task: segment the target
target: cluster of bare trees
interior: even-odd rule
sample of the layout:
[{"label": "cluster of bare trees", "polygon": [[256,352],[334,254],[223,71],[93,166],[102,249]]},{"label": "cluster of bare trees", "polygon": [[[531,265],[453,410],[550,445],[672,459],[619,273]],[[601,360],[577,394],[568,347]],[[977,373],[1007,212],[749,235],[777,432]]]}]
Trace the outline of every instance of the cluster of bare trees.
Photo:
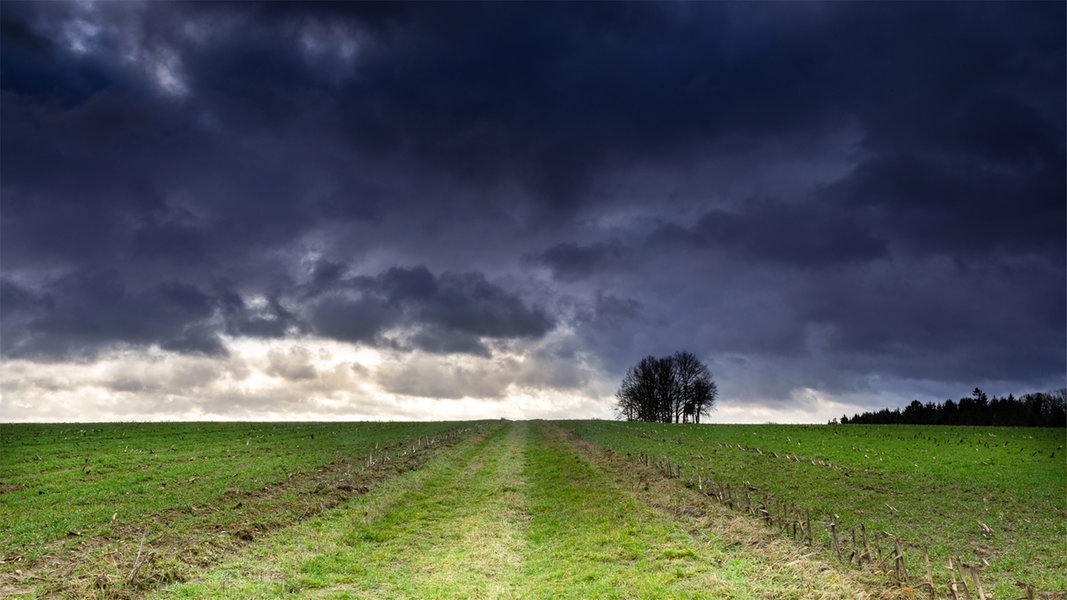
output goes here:
[{"label": "cluster of bare trees", "polygon": [[688,351],[681,351],[671,356],[660,358],[649,355],[627,370],[617,394],[617,416],[628,421],[676,423],[699,423],[701,415],[709,414],[719,394],[709,368]]}]

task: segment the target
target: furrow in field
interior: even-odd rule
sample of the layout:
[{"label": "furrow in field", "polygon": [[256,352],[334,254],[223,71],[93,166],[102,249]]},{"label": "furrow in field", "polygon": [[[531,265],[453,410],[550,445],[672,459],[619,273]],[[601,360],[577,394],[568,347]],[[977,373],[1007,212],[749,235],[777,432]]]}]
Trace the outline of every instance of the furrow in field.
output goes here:
[{"label": "furrow in field", "polygon": [[672,598],[879,598],[887,593],[875,587],[864,586],[837,569],[806,554],[803,548],[770,534],[758,526],[714,506],[674,481],[667,481],[570,436],[550,424],[537,425],[538,442],[529,463],[531,521],[527,576],[530,589],[523,597]]},{"label": "furrow in field", "polygon": [[239,551],[271,532],[298,523],[370,491],[399,474],[418,469],[426,460],[476,429],[456,429],[440,437],[395,442],[372,453],[373,460],[363,457],[344,457],[311,471],[301,472],[253,490],[233,490],[207,502],[138,516],[135,520],[114,523],[104,535],[76,537],[78,543],[24,563],[16,563],[16,568],[0,575],[0,595],[19,597],[58,596],[113,598],[136,597],[169,582],[183,580]]},{"label": "furrow in field", "polygon": [[[638,461],[638,457],[684,469],[684,477],[696,488],[701,477],[705,491],[724,497],[734,495],[742,513],[748,513],[748,496],[757,511],[764,505],[768,519],[785,534],[804,534],[804,524],[793,521],[794,514],[810,520],[814,548],[821,548],[824,559],[849,565],[884,575],[884,584],[926,596],[931,583],[939,596],[951,597],[952,577],[961,578],[959,569],[948,570],[949,563],[975,566],[987,597],[1016,597],[1027,583],[1048,597],[1066,598],[1067,544],[1063,536],[1065,473],[1062,457],[1063,431],[1054,429],[929,426],[804,426],[680,425],[569,420],[558,425],[599,446]],[[969,586],[977,587],[968,572]]]},{"label": "furrow in field", "polygon": [[329,512],[312,521],[269,538],[195,581],[163,591],[162,597],[271,597],[296,594],[308,597],[503,597],[511,595],[517,580],[523,545],[522,524],[525,520],[523,465],[526,430],[524,424],[493,428],[491,433],[466,440],[449,453],[437,456],[422,469],[394,479],[375,492]]}]

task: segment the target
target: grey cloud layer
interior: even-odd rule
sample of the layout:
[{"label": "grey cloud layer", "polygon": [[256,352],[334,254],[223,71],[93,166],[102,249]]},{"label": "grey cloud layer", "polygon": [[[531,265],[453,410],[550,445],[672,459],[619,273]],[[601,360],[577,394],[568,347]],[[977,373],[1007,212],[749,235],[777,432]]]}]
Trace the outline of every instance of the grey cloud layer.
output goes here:
[{"label": "grey cloud layer", "polygon": [[[269,339],[311,335],[394,350],[489,357],[510,343],[529,350],[555,330],[573,333],[569,347],[551,347],[560,360],[580,355],[610,380],[638,356],[687,348],[721,365],[723,394],[784,398],[799,385],[858,390],[872,376],[973,385],[985,380],[1022,387],[1062,383],[1066,355],[1064,74],[1063,4],[574,4],[5,3],[0,19],[0,150],[4,156],[0,229],[0,348],[5,356],[50,360],[93,356],[104,349],[158,346],[178,353],[222,357],[225,336]],[[762,389],[738,363],[782,366],[757,378],[783,380]],[[299,380],[300,357],[278,357],[276,373]],[[461,394],[461,377],[440,394]]]},{"label": "grey cloud layer", "polygon": [[340,292],[328,292],[312,303],[312,325],[316,332],[331,338],[357,342],[371,342],[393,326],[415,327],[418,332],[410,339],[415,347],[432,352],[462,352],[485,355],[489,351],[479,340],[483,338],[540,338],[555,324],[543,310],[526,306],[520,298],[487,281],[483,275],[476,273],[446,273],[436,278],[425,266],[407,269],[395,267],[376,277],[360,277],[347,281],[339,281],[336,287]]}]

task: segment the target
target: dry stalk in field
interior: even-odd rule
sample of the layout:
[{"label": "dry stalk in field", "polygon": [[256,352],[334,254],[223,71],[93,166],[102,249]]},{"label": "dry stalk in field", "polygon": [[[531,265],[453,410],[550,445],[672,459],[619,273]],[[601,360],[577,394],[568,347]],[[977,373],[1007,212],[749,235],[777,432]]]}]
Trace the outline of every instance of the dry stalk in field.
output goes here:
[{"label": "dry stalk in field", "polygon": [[[132,570],[127,579],[127,583],[132,583],[134,580],[143,563],[142,558],[142,553],[148,530],[146,527],[142,535]],[[151,551],[145,558],[151,554]]]},{"label": "dry stalk in field", "polygon": [[840,562],[842,559],[842,555],[839,538],[837,533],[836,524],[834,517],[837,515],[832,515],[830,521],[829,528],[831,532],[833,541],[834,548],[838,559]]},{"label": "dry stalk in field", "polygon": [[894,570],[898,582],[903,582],[910,586],[910,579],[908,575],[903,553],[900,543],[900,539],[899,536],[894,539]]},{"label": "dry stalk in field", "polygon": [[948,569],[951,577],[950,592],[952,596],[953,600],[959,600],[958,587],[952,557],[948,557]]},{"label": "dry stalk in field", "polygon": [[924,546],[923,551],[923,555],[926,572],[926,580],[925,584],[928,588],[931,600],[936,599],[936,588],[933,581],[932,572],[927,549]]}]

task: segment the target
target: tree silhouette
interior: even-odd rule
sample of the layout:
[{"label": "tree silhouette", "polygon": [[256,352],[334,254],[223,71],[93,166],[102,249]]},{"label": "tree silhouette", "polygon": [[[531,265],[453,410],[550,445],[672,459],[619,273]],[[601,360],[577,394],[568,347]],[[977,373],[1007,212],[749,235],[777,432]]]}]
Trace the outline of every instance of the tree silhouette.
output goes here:
[{"label": "tree silhouette", "polygon": [[650,355],[643,358],[626,372],[616,396],[618,402],[616,410],[619,417],[629,421],[676,423],[700,423],[700,416],[710,414],[718,395],[717,386],[708,367],[688,351],[680,351],[672,356],[659,358]]},{"label": "tree silhouette", "polygon": [[1019,399],[1011,394],[1004,398],[990,397],[979,388],[975,388],[970,397],[962,397],[956,401],[949,399],[942,404],[930,402],[924,405],[915,400],[901,411],[897,409],[882,409],[876,412],[867,412],[850,417],[844,416],[839,422],[843,424],[906,424],[1058,427],[1067,427],[1067,387],[1051,392],[1027,393]]}]

